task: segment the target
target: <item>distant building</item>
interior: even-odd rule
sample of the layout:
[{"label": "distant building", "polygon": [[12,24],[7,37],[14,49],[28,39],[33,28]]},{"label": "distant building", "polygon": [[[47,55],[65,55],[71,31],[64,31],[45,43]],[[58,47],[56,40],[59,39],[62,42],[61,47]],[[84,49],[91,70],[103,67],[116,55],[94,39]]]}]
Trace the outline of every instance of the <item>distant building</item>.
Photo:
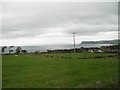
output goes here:
[{"label": "distant building", "polygon": [[98,53],[101,53],[103,51],[99,49],[94,52]]},{"label": "distant building", "polygon": [[89,49],[88,52],[95,52],[91,49]]}]

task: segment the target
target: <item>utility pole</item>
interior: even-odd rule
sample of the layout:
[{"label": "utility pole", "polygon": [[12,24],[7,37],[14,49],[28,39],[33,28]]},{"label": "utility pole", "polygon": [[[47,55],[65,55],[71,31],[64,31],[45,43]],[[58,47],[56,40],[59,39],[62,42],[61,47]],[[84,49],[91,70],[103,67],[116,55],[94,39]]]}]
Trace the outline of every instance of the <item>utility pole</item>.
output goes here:
[{"label": "utility pole", "polygon": [[75,52],[75,36],[76,32],[73,32],[75,33],[71,33],[73,34],[73,38],[74,48],[74,54]]}]

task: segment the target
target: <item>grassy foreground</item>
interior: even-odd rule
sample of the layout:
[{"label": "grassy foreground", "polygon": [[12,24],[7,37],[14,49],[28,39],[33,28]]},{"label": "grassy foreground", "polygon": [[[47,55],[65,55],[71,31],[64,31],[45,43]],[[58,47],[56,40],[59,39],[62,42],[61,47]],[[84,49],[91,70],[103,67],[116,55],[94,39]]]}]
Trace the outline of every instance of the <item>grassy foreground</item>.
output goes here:
[{"label": "grassy foreground", "polygon": [[[3,74],[2,82],[3,88],[52,88],[72,88],[70,87],[79,88],[87,88],[106,87],[114,87],[117,85],[118,69],[118,62],[116,57],[104,58],[79,59],[76,57],[86,57],[90,55],[91,57],[94,56],[103,56],[108,55],[110,54],[98,53],[100,54],[90,53],[78,53],[76,54],[68,53],[66,54],[48,54],[54,56],[55,56],[72,57],[71,59],[67,58],[52,57],[48,57],[45,55],[36,55],[38,56],[32,55],[21,55],[17,56],[11,55],[3,55],[2,60],[3,67],[1,68],[3,69],[2,76]],[[98,80],[101,83],[97,84]]]}]

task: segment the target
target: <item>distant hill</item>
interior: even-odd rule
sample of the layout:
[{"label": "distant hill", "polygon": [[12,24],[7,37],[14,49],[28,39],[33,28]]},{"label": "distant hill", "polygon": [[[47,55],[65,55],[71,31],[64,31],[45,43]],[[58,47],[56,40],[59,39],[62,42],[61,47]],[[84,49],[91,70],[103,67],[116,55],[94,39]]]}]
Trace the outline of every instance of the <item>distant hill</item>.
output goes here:
[{"label": "distant hill", "polygon": [[118,44],[119,43],[120,45],[120,40],[116,40],[118,39],[114,40],[107,40],[95,41],[83,41],[79,44]]}]

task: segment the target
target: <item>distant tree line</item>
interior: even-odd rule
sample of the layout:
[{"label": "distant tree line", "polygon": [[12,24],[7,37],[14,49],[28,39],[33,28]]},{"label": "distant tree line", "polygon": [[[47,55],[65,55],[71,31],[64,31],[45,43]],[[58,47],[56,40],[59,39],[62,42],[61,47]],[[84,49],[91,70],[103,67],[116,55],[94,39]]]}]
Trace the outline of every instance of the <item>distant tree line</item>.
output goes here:
[{"label": "distant tree line", "polygon": [[[85,52],[94,52],[98,53],[102,52],[109,53],[115,53],[120,52],[119,49],[120,49],[120,45],[110,45],[112,46],[107,46],[95,47],[85,48],[83,47],[79,48],[75,48],[76,53]],[[74,49],[58,49],[56,50],[47,50],[48,53],[73,53]]]},{"label": "distant tree line", "polygon": [[[93,47],[87,48],[83,47],[79,48],[75,48],[76,53],[89,52],[102,53],[102,52],[107,53],[115,53],[120,52],[120,45],[112,45],[108,46],[104,46],[98,47]],[[10,54],[8,55],[13,54],[17,54],[15,55],[23,54],[27,54],[28,53],[27,50],[23,49],[20,47],[19,46],[16,48],[13,46],[8,46],[10,47],[4,46],[3,46],[1,50],[1,53],[4,54]],[[37,51],[29,53],[30,54],[35,54],[36,55],[50,53],[73,53],[74,51],[74,49],[57,49],[55,50],[47,50],[47,52],[43,52]],[[9,52],[7,53],[5,53],[6,48],[10,49],[9,50]]]}]

